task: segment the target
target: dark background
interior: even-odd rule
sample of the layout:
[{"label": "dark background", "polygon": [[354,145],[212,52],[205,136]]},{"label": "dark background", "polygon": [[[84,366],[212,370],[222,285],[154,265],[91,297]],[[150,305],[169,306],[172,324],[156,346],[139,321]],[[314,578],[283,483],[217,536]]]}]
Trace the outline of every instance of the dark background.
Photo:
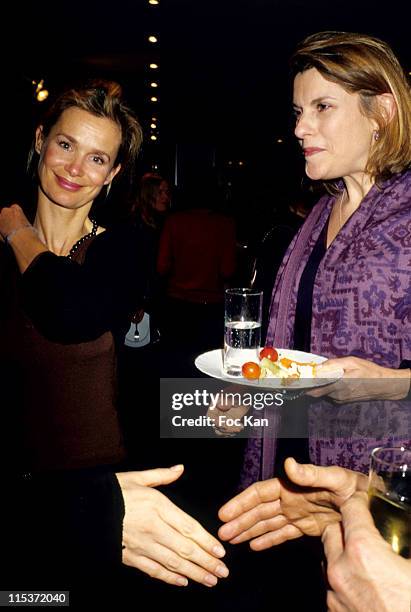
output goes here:
[{"label": "dark background", "polygon": [[[303,168],[292,133],[291,86],[288,76],[288,59],[297,43],[308,34],[325,29],[359,31],[378,36],[390,43],[408,72],[411,68],[409,45],[409,3],[405,0],[390,3],[367,0],[335,0],[328,2],[301,0],[160,0],[159,5],[150,5],[147,0],[90,1],[63,3],[44,1],[19,3],[9,7],[10,15],[2,18],[4,39],[2,43],[3,173],[0,201],[27,198],[22,172],[36,119],[46,103],[35,102],[33,81],[43,79],[51,94],[74,81],[95,76],[114,78],[122,84],[129,102],[135,108],[144,128],[145,140],[136,175],[149,170],[157,170],[180,188],[195,176],[200,190],[209,170],[215,171],[225,191],[226,202],[238,221],[240,242],[252,241],[261,234],[279,210],[299,196]],[[159,36],[159,43],[153,45],[146,40],[151,33]],[[161,68],[156,72],[148,70],[148,64],[155,60]],[[157,131],[149,129],[152,115],[157,116]],[[160,87],[155,90],[149,87],[154,75]],[[153,92],[160,98],[156,105],[148,101]],[[154,142],[149,139],[153,132],[158,139]]]},{"label": "dark background", "polygon": [[[176,186],[176,194],[195,176],[200,194],[208,171],[215,170],[225,191],[227,205],[238,221],[239,242],[253,246],[282,210],[300,195],[303,167],[292,132],[291,85],[288,76],[288,59],[297,43],[307,35],[324,29],[357,31],[375,35],[390,43],[408,72],[411,68],[409,44],[409,0],[396,2],[364,0],[160,0],[160,5],[149,5],[148,0],[88,0],[65,2],[45,0],[15,3],[7,7],[9,16],[2,15],[1,150],[0,206],[17,200],[30,207],[30,196],[24,176],[25,159],[42,105],[35,100],[33,81],[43,80],[51,95],[63,86],[88,77],[114,78],[122,84],[144,127],[145,141],[136,172],[138,176],[149,170],[157,170]],[[181,592],[131,571],[129,591],[122,585],[121,594],[133,604],[122,609],[137,609],[143,586],[152,598],[167,598],[167,603],[182,611],[204,604],[208,610],[323,610],[317,586],[319,566],[293,543],[255,555],[246,547],[228,547],[227,561],[232,576],[215,591],[195,586]],[[208,445],[209,441],[163,440],[157,446],[157,420],[155,434],[146,429],[142,437],[136,427],[137,449],[150,447],[146,466],[167,465],[189,458],[180,491],[168,486],[166,493],[215,535],[218,524],[217,508],[231,496],[230,487],[237,483],[243,452],[240,439],[224,440],[224,446]],[[141,376],[128,395],[133,408],[142,406]],[[153,74],[160,84],[157,105],[149,102]],[[158,412],[150,394],[145,408],[153,411],[153,431]],[[157,116],[156,142],[152,143],[151,116]],[[159,45],[152,45],[146,41],[149,34],[159,34]],[[154,60],[161,66],[158,75],[146,67]]]}]

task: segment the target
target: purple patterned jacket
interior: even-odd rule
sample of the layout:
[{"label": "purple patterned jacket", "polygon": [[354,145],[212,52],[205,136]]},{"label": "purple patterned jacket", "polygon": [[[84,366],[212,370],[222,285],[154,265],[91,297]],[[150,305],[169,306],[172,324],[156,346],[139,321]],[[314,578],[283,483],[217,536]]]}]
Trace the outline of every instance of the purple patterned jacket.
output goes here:
[{"label": "purple patterned jacket", "polygon": [[[403,359],[411,360],[411,170],[387,180],[378,188],[375,184],[332,242],[318,268],[313,289],[311,341],[311,351],[329,358],[353,355],[367,359],[384,366],[397,369]],[[297,296],[301,276],[315,244],[329,217],[335,196],[324,196],[316,205],[288,249],[278,273],[273,292],[267,338],[267,344],[279,347],[292,347]],[[361,437],[358,441],[351,439],[310,439],[310,455],[314,463],[347,465],[352,469],[364,469],[364,458],[354,459],[357,441],[368,460],[368,450],[388,440]],[[262,478],[270,478],[273,472],[276,441],[271,432],[270,438],[250,441],[242,482],[247,485],[258,477],[262,455]],[[279,416],[271,415],[274,428],[279,425]]]}]

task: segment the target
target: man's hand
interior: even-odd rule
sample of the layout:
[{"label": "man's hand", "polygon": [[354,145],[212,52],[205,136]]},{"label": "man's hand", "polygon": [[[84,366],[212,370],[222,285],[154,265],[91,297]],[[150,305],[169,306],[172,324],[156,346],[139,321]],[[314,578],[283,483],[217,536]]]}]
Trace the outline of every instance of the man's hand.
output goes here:
[{"label": "man's hand", "polygon": [[329,612],[391,612],[409,612],[411,604],[411,560],[404,559],[392,551],[390,545],[384,541],[374,524],[368,506],[366,493],[356,493],[341,506],[342,523],[327,525],[322,538],[328,563],[327,575],[332,591],[328,592],[327,603]]},{"label": "man's hand", "polygon": [[364,489],[367,485],[367,478],[362,474],[338,467],[320,467],[312,465],[301,465],[291,458],[285,460],[285,470],[290,482],[284,482],[276,478],[255,483],[224,505],[219,512],[219,518],[227,523],[219,529],[219,537],[233,544],[251,540],[250,547],[255,550],[262,550],[289,540],[305,535],[317,536],[322,534],[327,525],[341,520],[339,508],[357,489]]},{"label": "man's hand", "polygon": [[168,583],[183,586],[188,584],[187,578],[208,586],[214,586],[217,582],[217,577],[226,577],[229,573],[227,568],[220,558],[226,553],[220,543],[212,536],[195,520],[181,510],[164,495],[152,487],[169,484],[180,477],[184,466],[175,466],[171,468],[161,468],[137,472],[117,473],[125,504],[125,515],[123,525],[123,563],[136,568],[156,578]]}]

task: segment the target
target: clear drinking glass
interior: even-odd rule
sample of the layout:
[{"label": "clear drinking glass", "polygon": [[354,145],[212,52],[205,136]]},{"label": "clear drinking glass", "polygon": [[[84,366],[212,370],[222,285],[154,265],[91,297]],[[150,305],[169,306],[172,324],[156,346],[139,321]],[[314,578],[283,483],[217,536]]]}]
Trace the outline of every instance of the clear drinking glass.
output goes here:
[{"label": "clear drinking glass", "polygon": [[262,304],[263,292],[244,288],[232,288],[225,291],[225,331],[224,346],[223,367],[225,374],[232,376],[242,376],[242,365],[248,361],[258,362],[258,356],[261,340]]},{"label": "clear drinking glass", "polygon": [[384,538],[391,546],[395,552],[406,558],[411,558],[411,449],[403,447],[379,447],[372,451],[370,464],[368,493],[370,510],[376,526]]}]

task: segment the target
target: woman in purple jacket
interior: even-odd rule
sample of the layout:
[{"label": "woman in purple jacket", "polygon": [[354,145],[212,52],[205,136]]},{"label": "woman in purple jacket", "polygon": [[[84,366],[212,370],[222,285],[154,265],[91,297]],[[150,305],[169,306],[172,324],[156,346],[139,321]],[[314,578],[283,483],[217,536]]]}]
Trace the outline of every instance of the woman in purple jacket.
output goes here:
[{"label": "woman in purple jacket", "polygon": [[[261,537],[260,549],[279,543],[278,533],[285,535],[282,541],[294,537],[285,526],[281,502],[276,495],[259,496],[259,487],[271,487],[276,479],[259,482],[280,474],[286,490],[292,490],[288,474],[283,474],[283,460],[290,455],[318,465],[336,465],[367,472],[370,450],[380,444],[407,442],[411,439],[409,402],[403,402],[410,390],[411,346],[411,100],[409,83],[397,59],[387,44],[370,36],[351,33],[323,32],[308,37],[298,47],[293,57],[295,132],[305,158],[308,178],[325,183],[328,193],[315,206],[288,249],[278,273],[273,291],[266,345],[314,352],[328,358],[322,374],[338,369],[344,372],[342,380],[324,389],[317,389],[309,394],[321,396],[319,400],[289,402],[281,411],[266,410],[266,415],[271,417],[272,429],[264,428],[261,439],[249,439],[242,478],[242,487],[255,483],[220,512],[221,519],[231,523],[220,531],[220,537],[234,544]],[[262,564],[276,571],[276,584],[281,583],[281,576],[304,578],[310,565],[308,549],[291,549],[291,569],[285,571],[287,549],[282,548],[278,564],[263,559]],[[294,409],[300,422],[307,418],[307,440],[286,439],[284,421]],[[307,604],[307,583],[302,590]]]},{"label": "woman in purple jacket", "polygon": [[[294,78],[294,110],[296,118],[295,132],[306,160],[305,173],[313,180],[323,182],[328,192],[316,205],[288,248],[274,285],[266,344],[316,353],[329,358],[322,374],[339,369],[345,372],[340,385],[311,393],[319,395],[326,393],[335,401],[352,402],[368,399],[399,399],[407,395],[410,385],[411,349],[411,140],[411,100],[409,83],[397,59],[386,43],[366,35],[334,32],[323,32],[308,37],[298,47],[291,61]],[[353,439],[333,440],[312,433],[310,437],[310,459],[316,463],[328,464],[337,463],[353,469],[366,469],[369,452],[382,441],[369,435],[365,447],[363,435],[353,445]],[[271,412],[274,432],[265,430],[262,439],[249,440],[242,485],[273,476],[276,456],[279,467],[283,458],[293,453],[293,449],[282,440],[279,446],[275,431],[280,425],[280,414]],[[310,409],[310,421],[324,417],[326,408]],[[336,409],[334,403],[331,408],[334,418]],[[306,452],[299,458],[308,461]]]}]

